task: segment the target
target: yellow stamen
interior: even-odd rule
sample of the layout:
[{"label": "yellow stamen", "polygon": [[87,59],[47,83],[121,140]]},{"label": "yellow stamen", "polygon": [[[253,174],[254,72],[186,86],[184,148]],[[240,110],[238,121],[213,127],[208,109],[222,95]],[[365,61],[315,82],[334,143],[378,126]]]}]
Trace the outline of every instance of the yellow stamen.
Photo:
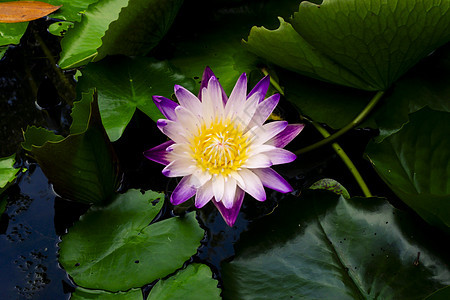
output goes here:
[{"label": "yellow stamen", "polygon": [[229,120],[216,120],[207,127],[204,123],[196,136],[191,140],[191,148],[193,152],[193,158],[204,171],[208,171],[214,175],[220,174],[227,176],[233,171],[239,170],[242,165],[248,158],[247,153],[249,143],[244,137],[244,132],[240,125],[236,124]]}]

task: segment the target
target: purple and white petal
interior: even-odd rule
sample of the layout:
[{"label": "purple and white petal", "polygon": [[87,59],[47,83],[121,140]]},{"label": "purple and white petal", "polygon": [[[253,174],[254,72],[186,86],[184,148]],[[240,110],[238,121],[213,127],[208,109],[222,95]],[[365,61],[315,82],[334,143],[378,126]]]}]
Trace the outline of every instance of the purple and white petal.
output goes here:
[{"label": "purple and white petal", "polygon": [[231,209],[227,209],[222,202],[218,202],[214,201],[213,202],[221,214],[224,220],[227,224],[228,226],[232,227],[234,224],[236,220],[240,210],[243,200],[245,194],[243,190],[238,187],[236,189],[235,198],[233,202],[233,205]]},{"label": "purple and white petal", "polygon": [[236,185],[236,181],[232,178],[226,178],[224,185],[224,192],[222,200],[222,202],[227,209],[231,209],[234,203],[234,199],[237,186]]},{"label": "purple and white petal", "polygon": [[236,107],[233,112],[231,112],[229,116],[234,120],[234,122],[240,123],[243,128],[247,128],[256,111],[258,105],[258,101],[259,93],[256,93],[251,97],[247,100],[244,103],[241,107]]},{"label": "purple and white petal", "polygon": [[202,186],[198,189],[196,195],[195,200],[195,204],[196,208],[201,208],[209,202],[213,197],[212,184],[212,180],[209,180]]},{"label": "purple and white petal", "polygon": [[280,148],[276,148],[274,149],[263,153],[263,154],[268,156],[272,164],[275,165],[289,163],[295,160],[297,156],[293,153],[287,150]]},{"label": "purple and white petal", "polygon": [[187,138],[183,135],[184,131],[182,127],[181,127],[179,123],[169,120],[163,119],[159,119],[157,122],[157,127],[166,135],[171,139],[177,143],[184,143],[188,142]]},{"label": "purple and white petal", "polygon": [[252,142],[252,146],[257,146],[263,144],[281,132],[287,127],[288,123],[285,121],[277,121],[269,123],[260,126],[256,126],[249,130],[246,134]]},{"label": "purple and white petal", "polygon": [[280,96],[279,94],[275,94],[258,104],[254,115],[248,126],[251,127],[257,126],[261,126],[267,119],[271,114],[279,102]]},{"label": "purple and white petal", "polygon": [[173,192],[171,196],[170,200],[173,205],[177,205],[182,203],[186,201],[195,195],[196,191],[196,189],[189,184],[190,178],[190,176],[185,176],[179,183]]},{"label": "purple and white petal", "polygon": [[254,169],[252,170],[260,179],[263,185],[268,188],[278,191],[282,193],[288,193],[293,191],[293,189],[289,183],[281,176],[275,171],[273,169],[269,168],[266,168],[262,169]]},{"label": "purple and white petal", "polygon": [[242,177],[246,184],[245,188],[239,185],[239,181],[237,185],[254,198],[259,201],[265,201],[266,199],[266,194],[263,186],[261,181],[257,175],[251,171],[247,169],[243,169],[239,171],[239,175]]},{"label": "purple and white petal", "polygon": [[170,140],[150,149],[143,152],[144,156],[148,159],[164,165],[168,165],[170,163],[170,159],[169,161],[168,156],[169,152],[165,149],[170,146],[174,144],[174,142]]},{"label": "purple and white petal", "polygon": [[195,171],[196,167],[191,160],[187,160],[183,158],[179,159],[176,159],[167,165],[162,171],[163,175],[167,177],[178,177],[190,175]]},{"label": "purple and white petal", "polygon": [[185,133],[187,137],[191,138],[191,137],[199,132],[201,128],[201,124],[199,119],[188,109],[182,106],[178,106],[175,110],[175,112],[177,116],[177,123],[183,128]]},{"label": "purple and white petal", "polygon": [[197,113],[201,111],[201,101],[193,94],[188,90],[181,86],[177,85],[175,85],[174,89],[175,95],[180,103],[180,105],[191,111],[193,114]]},{"label": "purple and white petal", "polygon": [[175,121],[176,119],[175,109],[178,105],[178,104],[171,100],[167,98],[160,96],[154,96],[152,97],[154,102],[157,107],[166,118],[170,120]]},{"label": "purple and white petal", "polygon": [[303,124],[289,124],[284,130],[268,141],[267,140],[266,144],[276,146],[274,147],[282,148],[284,147],[292,141],[303,129],[305,125]]},{"label": "purple and white petal", "polygon": [[248,95],[247,98],[251,97],[251,96],[257,92],[261,93],[260,94],[259,102],[263,101],[266,94],[270,85],[270,76],[268,75],[266,76],[258,82]]},{"label": "purple and white petal", "polygon": [[191,178],[191,182],[194,186],[198,188],[205,185],[211,178],[212,177],[210,173],[208,172],[203,171],[201,168],[197,168],[192,174]]},{"label": "purple and white petal", "polygon": [[225,114],[228,115],[232,112],[235,111],[241,107],[244,103],[247,98],[247,78],[245,73],[243,73],[239,78],[226,104],[225,109]]},{"label": "purple and white petal", "polygon": [[238,171],[232,171],[229,176],[232,177],[241,188],[245,189],[246,185],[245,181],[244,180],[241,176]]},{"label": "purple and white petal", "polygon": [[[203,74],[202,77],[200,88],[198,97],[200,101],[203,101],[202,98],[203,97],[202,92],[203,89],[208,87],[209,81],[211,77],[216,77],[210,68],[207,66],[205,69]],[[224,105],[227,101],[227,96],[219,82],[219,86],[222,94],[222,98]]]}]

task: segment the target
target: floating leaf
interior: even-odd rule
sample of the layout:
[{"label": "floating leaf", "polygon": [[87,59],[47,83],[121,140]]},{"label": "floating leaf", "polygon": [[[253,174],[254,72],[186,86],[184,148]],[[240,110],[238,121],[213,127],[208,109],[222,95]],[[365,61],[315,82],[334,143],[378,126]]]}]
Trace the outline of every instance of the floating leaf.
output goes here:
[{"label": "floating leaf", "polygon": [[119,292],[113,293],[101,290],[96,290],[86,289],[81,287],[77,287],[75,291],[72,294],[70,298],[72,300],[95,300],[99,299],[104,300],[143,300],[143,297],[141,289],[132,289],[126,292]]},{"label": "floating leaf", "polygon": [[50,4],[44,2],[36,1],[13,1],[11,2],[6,2],[0,3],[0,23],[12,23],[25,22],[35,20],[45,16],[55,11],[62,6],[54,6]]},{"label": "floating leaf", "polygon": [[137,55],[143,55],[156,45],[169,28],[183,0],[172,0],[168,1],[156,0],[139,0],[135,1],[123,0],[114,1],[100,1],[88,7],[80,23],[75,24],[74,28],[65,35],[61,43],[62,51],[59,63],[60,67],[64,69],[77,67],[94,60],[98,61],[108,55],[114,54]]},{"label": "floating leaf", "polygon": [[86,91],[93,87],[97,88],[98,94],[99,106],[103,124],[112,142],[119,139],[134,113],[137,108],[156,121],[158,119],[163,117],[152,101],[152,95],[162,95],[168,97],[173,93],[174,84],[179,84],[191,90],[194,85],[192,79],[188,79],[177,73],[169,66],[167,62],[158,62],[149,58],[144,58],[112,57],[100,62],[89,64],[83,71],[83,75],[79,78],[78,91]]},{"label": "floating leaf", "polygon": [[347,200],[325,191],[306,191],[301,199],[293,197],[287,198],[281,203],[275,212],[252,224],[248,232],[241,236],[234,260],[223,264],[223,299],[288,299],[292,298],[337,299],[419,299],[450,283],[450,272],[448,266],[448,247],[443,248],[441,242],[430,239],[423,225],[418,225],[407,214],[396,209],[383,199],[369,198],[371,199],[355,198]]},{"label": "floating leaf", "polygon": [[278,29],[274,30],[269,30],[263,27],[253,27],[250,32],[248,39],[244,44],[248,50],[284,68],[310,77],[366,90],[372,90],[374,89],[345,68],[337,64],[305,41],[292,27],[290,23],[285,22],[283,18],[279,17],[280,25]]},{"label": "floating leaf", "polygon": [[74,22],[79,22],[82,16],[86,11],[89,6],[90,5],[99,1],[100,0],[75,0],[77,1],[71,0],[45,0],[49,3],[55,5],[63,5],[60,9],[49,16],[50,18]]},{"label": "floating leaf", "polygon": [[191,264],[186,267],[186,269],[179,271],[174,275],[165,280],[158,281],[155,286],[151,290],[147,300],[162,300],[166,299],[169,300],[173,299],[198,300],[204,299],[206,300],[221,299],[220,294],[221,290],[217,288],[217,281],[212,278],[212,273],[208,266],[201,264]]},{"label": "floating leaf", "polygon": [[[100,204],[111,201],[118,184],[118,161],[101,122],[98,110],[97,101],[93,101],[90,107],[88,127],[82,132],[70,135],[63,139],[44,129],[30,128],[24,134],[25,140],[22,146],[29,151],[39,164],[45,174],[52,184],[54,189],[61,197],[75,201]],[[92,99],[84,98],[88,103]],[[46,140],[47,136],[51,138]]]},{"label": "floating leaf", "polygon": [[0,194],[14,181],[19,171],[19,169],[14,168],[15,158],[15,154],[12,155],[8,157],[0,158]]},{"label": "floating leaf", "polygon": [[[388,2],[368,0],[353,1],[325,0],[320,5],[305,1],[301,2],[299,9],[291,20],[291,25],[280,19],[281,24],[277,30],[271,31],[261,27],[254,27],[250,33],[247,45],[249,50],[283,67],[308,76],[347,86],[370,91],[387,89],[399,78],[420,60],[434,50],[450,40],[450,1],[435,2],[427,0],[404,1],[394,0]],[[298,38],[293,29],[299,34]]]},{"label": "floating leaf", "polygon": [[315,190],[315,189],[326,190],[330,191],[338,195],[342,195],[345,199],[350,199],[350,195],[345,187],[334,179],[326,178],[324,178],[312,184],[309,188]]},{"label": "floating leaf", "polygon": [[57,36],[62,36],[71,28],[73,28],[74,24],[71,22],[67,22],[59,21],[61,22],[56,22],[51,24],[48,29],[49,33],[50,33]]},{"label": "floating leaf", "polygon": [[380,176],[396,194],[402,200],[428,222],[449,231],[450,221],[450,139],[448,133],[450,126],[450,113],[434,111],[428,108],[424,108],[417,112],[410,115],[410,122],[403,127],[400,131],[392,135],[379,144],[372,142],[368,145],[366,152],[369,159]]},{"label": "floating leaf", "polygon": [[[62,237],[60,245],[60,262],[69,274],[77,284],[86,288],[99,289],[110,291],[124,291],[134,287],[139,287],[166,276],[182,266],[184,262],[196,252],[204,233],[195,219],[195,213],[190,213],[183,217],[174,217],[148,225],[158,213],[163,204],[163,194],[152,192],[142,193],[136,190],[131,190],[120,196],[106,208],[92,208],[70,229],[68,234]],[[160,199],[158,203],[152,204],[156,199]]]}]

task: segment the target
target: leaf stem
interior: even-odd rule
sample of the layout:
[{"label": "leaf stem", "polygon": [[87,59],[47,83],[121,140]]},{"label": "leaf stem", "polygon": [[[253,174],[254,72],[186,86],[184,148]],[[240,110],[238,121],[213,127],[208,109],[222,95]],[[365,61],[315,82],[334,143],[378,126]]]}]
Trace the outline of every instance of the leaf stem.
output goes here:
[{"label": "leaf stem", "polygon": [[[366,198],[367,197],[373,197],[368,187],[355,166],[348,156],[338,143],[335,142],[331,144],[332,147],[342,160],[352,174],[355,179],[360,187]],[[326,140],[330,135],[326,129],[321,126],[321,125],[314,121],[310,121],[311,123],[319,132]]]},{"label": "leaf stem", "polygon": [[357,117],[351,122],[333,134],[318,142],[308,146],[300,149],[295,152],[297,154],[302,154],[318,148],[335,140],[347,132],[359,125],[369,114],[377,104],[382,97],[385,91],[378,91],[363,110],[359,113]]},{"label": "leaf stem", "polygon": [[[316,148],[326,144],[330,142],[346,132],[359,124],[370,112],[377,103],[384,93],[380,91],[374,97],[369,103],[363,111],[348,125],[342,129],[349,127],[345,132],[343,132],[338,136],[334,138],[330,135],[328,131],[319,124],[314,121],[308,119],[302,116],[302,118],[310,122],[316,129],[325,138],[320,142],[327,141],[319,146],[315,147]],[[353,163],[345,152],[340,146],[339,144],[335,142],[331,145],[337,154],[342,160],[352,174],[355,179],[360,187],[365,197],[373,197],[367,185],[361,176],[359,172]],[[285,96],[284,92],[280,86],[277,81],[270,77],[270,81],[272,85],[281,95]],[[268,71],[264,68],[261,69],[264,75],[269,75]],[[308,151],[300,152],[302,149],[301,149],[295,153],[297,154],[306,152]],[[319,143],[303,148],[304,149],[319,144]],[[352,127],[348,126],[352,123]]]}]

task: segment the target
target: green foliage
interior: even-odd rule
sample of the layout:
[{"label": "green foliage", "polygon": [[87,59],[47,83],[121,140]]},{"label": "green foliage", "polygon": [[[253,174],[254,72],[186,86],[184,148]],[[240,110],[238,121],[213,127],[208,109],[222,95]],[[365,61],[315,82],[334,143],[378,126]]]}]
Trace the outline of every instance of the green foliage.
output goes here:
[{"label": "green foliage", "polygon": [[159,281],[152,289],[147,299],[148,300],[180,299],[191,300],[208,300],[221,299],[220,294],[220,289],[217,288],[217,281],[212,278],[212,273],[208,266],[201,264],[191,264],[186,267],[186,269],[179,271],[174,275],[165,280]]},{"label": "green foliage", "polygon": [[163,194],[152,192],[142,193],[136,190],[131,190],[126,193],[117,197],[109,206],[101,208],[93,207],[70,229],[68,234],[62,237],[60,245],[60,262],[69,274],[77,284],[86,288],[99,289],[110,291],[124,291],[134,287],[139,287],[168,275],[176,270],[191,256],[195,254],[204,233],[195,219],[195,213],[190,213],[183,217],[174,217],[151,224],[152,219],[158,214],[163,204]]},{"label": "green foliage", "polygon": [[71,28],[73,28],[74,24],[75,23],[69,22],[64,22],[60,21],[62,22],[56,22],[51,24],[48,29],[49,33],[50,33],[57,36],[62,36]]},{"label": "green foliage", "polygon": [[445,300],[450,298],[450,286],[445,287],[437,291],[425,298],[425,300]]},{"label": "green foliage", "polygon": [[111,141],[115,141],[119,139],[134,113],[137,108],[156,121],[158,119],[163,117],[152,101],[152,95],[161,95],[170,98],[173,93],[173,89],[175,84],[181,85],[189,89],[193,89],[193,81],[176,72],[169,66],[167,62],[158,62],[153,59],[141,57],[139,58],[115,57],[96,63],[90,63],[83,71],[83,75],[79,78],[78,91],[86,91],[93,87],[97,88],[100,113],[102,118],[102,122]]},{"label": "green foliage", "polygon": [[450,181],[448,175],[450,171],[450,140],[447,129],[450,128],[450,113],[434,111],[428,108],[424,108],[410,116],[410,122],[403,127],[400,131],[392,135],[379,144],[372,142],[367,146],[367,155],[376,170],[381,177],[397,195],[401,199],[427,221],[449,231],[450,221]]},{"label": "green foliage", "polygon": [[86,289],[81,287],[77,287],[75,291],[72,294],[70,299],[73,300],[100,300],[98,299],[105,300],[143,300],[142,290],[138,289],[132,289],[126,292],[121,292],[113,293],[101,290],[96,290]]},{"label": "green foliage", "polygon": [[59,19],[72,22],[78,22],[81,20],[82,14],[84,14],[86,10],[90,5],[99,1],[105,1],[103,0],[47,0],[42,1],[46,2],[56,6],[63,5],[60,9],[54,13],[49,16],[55,19]]},{"label": "green foliage", "polygon": [[[14,181],[19,171],[19,169],[14,168],[15,158],[15,154],[12,155],[8,157],[6,157],[0,158],[0,194]],[[3,212],[4,206],[3,209],[0,209],[0,216],[2,212]],[[4,205],[0,205],[0,207],[2,206]]]},{"label": "green foliage", "polygon": [[156,0],[149,1],[145,0],[130,1],[126,0],[111,0],[109,1],[100,1],[88,7],[82,18],[81,22],[76,24],[73,29],[68,31],[61,42],[62,50],[59,63],[60,67],[64,69],[82,66],[93,60],[97,61],[108,55],[116,54],[135,55],[144,55],[159,42],[169,28],[183,0],[172,0],[168,1]]},{"label": "green foliage", "polygon": [[73,116],[84,117],[85,123],[89,120],[83,131],[78,119],[74,118],[72,130],[78,130],[64,139],[44,129],[33,127],[28,128],[24,135],[25,140],[22,144],[23,148],[29,151],[39,164],[45,174],[53,184],[54,189],[61,197],[75,201],[100,204],[111,201],[118,184],[118,163],[113,149],[103,128],[98,110],[97,101],[92,102],[92,93],[91,98],[87,97],[83,98],[89,105],[90,110],[88,116],[78,112],[84,105],[78,103],[74,108]]},{"label": "green foliage", "polygon": [[[242,236],[233,261],[223,264],[224,299],[254,299],[327,298],[346,299],[373,299],[377,298],[420,299],[450,282],[450,273],[447,266],[447,253],[438,241],[427,241],[425,236],[418,234],[419,229],[408,215],[394,208],[385,200],[374,198],[367,199],[357,198],[346,200],[328,192],[318,191],[303,193],[301,200],[294,197],[285,199],[274,213],[254,223],[248,232]],[[418,261],[418,252],[422,253]]]},{"label": "green foliage", "polygon": [[345,187],[334,179],[326,178],[325,178],[316,182],[309,187],[309,189],[316,190],[316,189],[323,190],[327,190],[332,192],[338,195],[342,195],[345,199],[350,199],[350,195]]},{"label": "green foliage", "polygon": [[446,0],[435,2],[426,0],[406,1],[395,0],[387,2],[370,0],[352,1],[326,0],[319,5],[305,1],[300,4],[299,10],[291,20],[292,26],[280,19],[280,27],[274,31],[254,27],[249,36],[247,45],[250,50],[274,63],[299,73],[326,81],[370,91],[387,89],[401,76],[421,59],[437,48],[450,40],[450,2]]}]

